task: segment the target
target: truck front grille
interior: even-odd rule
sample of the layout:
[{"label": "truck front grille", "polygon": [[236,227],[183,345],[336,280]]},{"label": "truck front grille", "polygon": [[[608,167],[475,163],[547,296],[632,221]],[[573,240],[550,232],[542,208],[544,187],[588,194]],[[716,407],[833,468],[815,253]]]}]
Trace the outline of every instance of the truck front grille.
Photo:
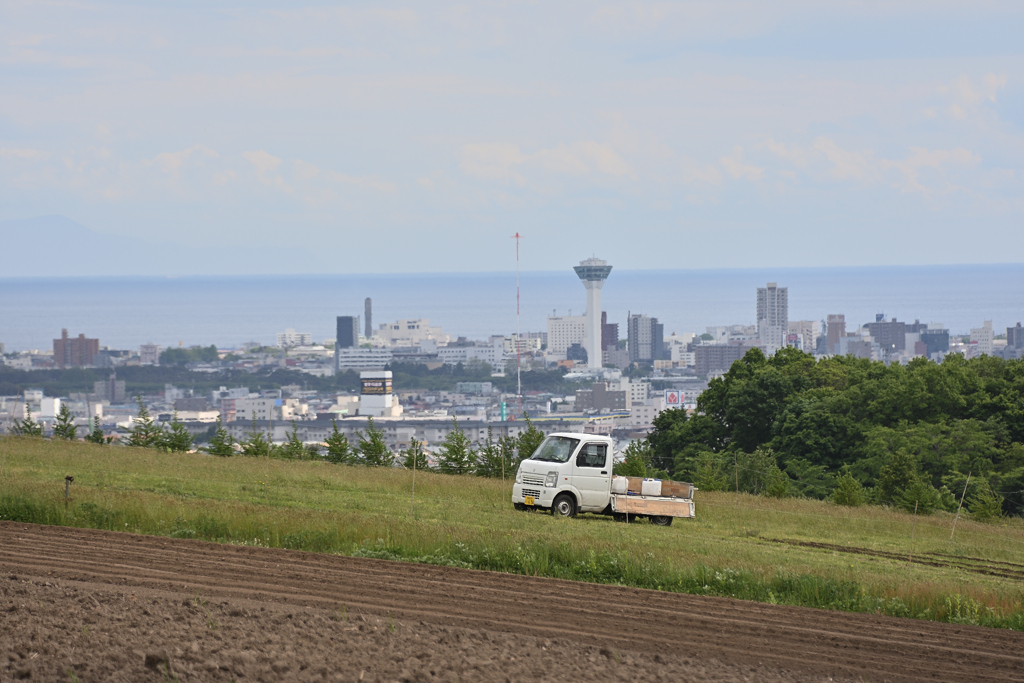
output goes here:
[{"label": "truck front grille", "polygon": [[531,475],[523,475],[523,483],[528,484],[534,485],[543,486],[545,482],[544,478]]},{"label": "truck front grille", "polygon": [[532,496],[538,499],[541,495],[541,490],[527,489],[523,488],[522,491],[523,496]]}]

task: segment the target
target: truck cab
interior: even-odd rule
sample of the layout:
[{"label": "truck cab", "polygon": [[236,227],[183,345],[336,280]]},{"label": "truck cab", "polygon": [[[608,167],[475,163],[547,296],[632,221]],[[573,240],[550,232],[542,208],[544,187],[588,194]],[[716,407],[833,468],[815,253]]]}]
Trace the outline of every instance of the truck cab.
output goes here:
[{"label": "truck cab", "polygon": [[553,433],[547,437],[529,458],[522,461],[517,472],[511,500],[517,509],[545,508],[560,516],[571,517],[580,512],[608,512],[610,503],[613,462],[613,440],[606,436],[577,433]]}]

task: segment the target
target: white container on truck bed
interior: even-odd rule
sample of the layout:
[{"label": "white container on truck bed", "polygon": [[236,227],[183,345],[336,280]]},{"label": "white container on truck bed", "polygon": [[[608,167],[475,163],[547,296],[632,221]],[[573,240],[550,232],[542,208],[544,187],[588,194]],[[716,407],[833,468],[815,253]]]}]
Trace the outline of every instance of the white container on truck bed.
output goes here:
[{"label": "white container on truck bed", "polygon": [[[530,457],[522,462],[517,472],[511,500],[517,509],[546,509],[559,516],[571,517],[580,512],[603,514],[629,519],[648,518],[655,524],[668,526],[675,517],[694,517],[693,486],[677,482],[643,481],[637,478],[616,477],[613,491],[613,441],[605,436],[576,433],[556,433],[548,436]],[[649,495],[642,495],[645,483]],[[689,493],[688,497],[681,497],[679,493]]]}]

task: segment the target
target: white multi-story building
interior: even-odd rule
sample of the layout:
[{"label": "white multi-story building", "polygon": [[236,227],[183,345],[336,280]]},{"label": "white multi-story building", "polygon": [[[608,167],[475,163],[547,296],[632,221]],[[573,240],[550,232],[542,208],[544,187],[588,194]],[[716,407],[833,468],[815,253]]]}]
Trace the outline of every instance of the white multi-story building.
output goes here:
[{"label": "white multi-story building", "polygon": [[547,351],[549,355],[565,357],[568,348],[573,344],[583,344],[586,332],[586,316],[552,316],[547,319],[548,341]]},{"label": "white multi-story building", "polygon": [[280,412],[278,404],[279,400],[271,398],[239,398],[234,401],[235,421],[243,421],[281,419]]},{"label": "white multi-story building", "polygon": [[294,329],[288,328],[282,333],[276,335],[278,348],[279,347],[307,346],[312,344],[312,338],[310,333],[298,333]]},{"label": "white multi-story building", "polygon": [[159,358],[162,348],[160,345],[152,344],[144,344],[140,346],[140,365],[159,365]]},{"label": "white multi-story building", "polygon": [[349,370],[357,371],[370,370],[381,370],[392,361],[393,355],[389,349],[353,347],[351,348],[340,348],[336,350],[335,367],[339,373]]},{"label": "white multi-story building", "polygon": [[500,337],[495,337],[487,344],[462,345],[464,344],[441,347],[437,349],[438,358],[444,363],[450,365],[465,364],[472,360],[476,360],[488,363],[495,370],[503,369],[505,360],[504,339]]},{"label": "white multi-story building", "polygon": [[971,349],[971,357],[977,357],[983,355],[993,355],[994,345],[994,336],[993,332],[992,321],[984,321],[982,328],[972,328],[970,333]]},{"label": "white multi-story building", "polygon": [[706,333],[713,338],[710,340],[701,340],[705,343],[723,344],[752,341],[758,341],[757,331],[757,327],[752,325],[731,325],[727,326],[710,326],[706,328]]},{"label": "white multi-story building", "polygon": [[390,346],[411,347],[420,346],[425,340],[431,340],[439,344],[447,344],[450,340],[450,336],[444,333],[440,326],[432,327],[429,323],[429,319],[404,319],[389,323],[381,324],[374,334],[374,338]]},{"label": "white multi-story building", "polygon": [[[518,340],[519,352],[522,354],[532,353],[541,350],[542,344],[542,339],[538,336],[534,337],[520,337]],[[506,354],[515,355],[515,336],[504,337],[503,346]]]},{"label": "white multi-story building", "polygon": [[655,418],[666,409],[665,399],[664,396],[655,396],[643,400],[634,402],[630,408],[630,413],[627,422],[628,426],[638,428],[651,427]]},{"label": "white multi-story building", "polygon": [[785,346],[788,333],[788,287],[778,287],[777,283],[769,282],[765,288],[757,288],[757,319],[758,337],[766,352],[770,354]]},{"label": "white multi-story building", "polygon": [[788,333],[797,335],[799,339],[799,344],[789,344],[796,346],[802,350],[811,353],[815,351],[817,338],[819,335],[819,325],[818,321],[805,321],[792,321],[788,323]]}]

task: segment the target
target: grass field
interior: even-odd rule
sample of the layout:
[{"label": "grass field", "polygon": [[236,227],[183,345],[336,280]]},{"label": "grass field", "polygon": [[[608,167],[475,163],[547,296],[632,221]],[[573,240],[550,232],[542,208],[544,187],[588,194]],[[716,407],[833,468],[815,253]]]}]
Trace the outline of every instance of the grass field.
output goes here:
[{"label": "grass field", "polygon": [[[695,520],[678,520],[668,529],[642,523],[625,524],[589,514],[570,520],[513,511],[509,501],[511,481],[416,473],[414,502],[411,471],[239,457],[227,458],[11,437],[0,440],[0,519],[425,562],[790,604],[1024,629],[1024,523],[1020,518],[985,524],[961,517],[951,541],[952,515],[915,516],[879,507],[843,508],[825,502],[797,499],[778,500],[723,493],[697,493]],[[64,501],[64,476],[74,475],[70,501]]]}]

